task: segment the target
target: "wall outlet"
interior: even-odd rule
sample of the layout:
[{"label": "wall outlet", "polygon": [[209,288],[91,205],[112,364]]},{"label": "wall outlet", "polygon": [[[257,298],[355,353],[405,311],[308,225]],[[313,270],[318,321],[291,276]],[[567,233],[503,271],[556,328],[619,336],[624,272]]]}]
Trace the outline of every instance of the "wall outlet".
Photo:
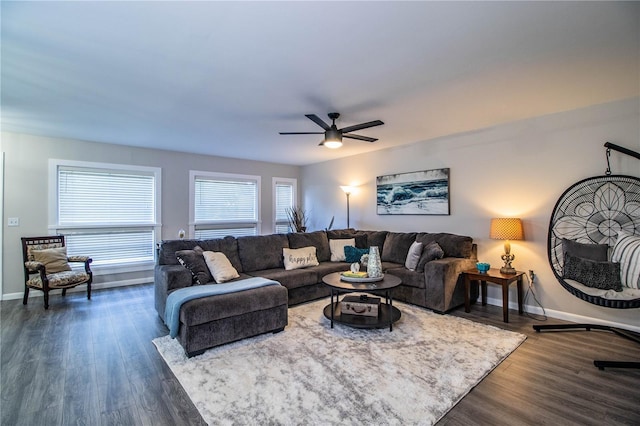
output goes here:
[{"label": "wall outlet", "polygon": [[8,226],[11,227],[15,227],[19,226],[19,218],[15,217],[11,217],[13,218],[8,218]]}]

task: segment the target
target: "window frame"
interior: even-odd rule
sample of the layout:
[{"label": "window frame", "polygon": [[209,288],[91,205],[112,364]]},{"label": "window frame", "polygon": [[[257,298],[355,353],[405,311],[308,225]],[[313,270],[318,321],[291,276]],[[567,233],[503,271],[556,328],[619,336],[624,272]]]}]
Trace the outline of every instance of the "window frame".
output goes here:
[{"label": "window frame", "polygon": [[[272,225],[273,233],[277,233],[277,226],[283,224],[283,221],[278,221],[277,214],[277,195],[276,186],[279,184],[290,184],[292,187],[292,206],[294,209],[297,205],[297,179],[292,178],[272,177],[272,213],[273,221]],[[289,225],[289,221],[287,219],[285,224]],[[295,232],[295,230],[289,229],[290,232]]]},{"label": "window frame", "polygon": [[[152,251],[154,257],[153,261],[140,262],[131,264],[99,265],[92,264],[91,268],[95,275],[102,275],[153,270],[156,260],[156,245],[161,239],[161,229],[162,225],[161,214],[161,196],[162,168],[154,167],[124,164],[54,159],[49,159],[48,175],[48,229],[50,233],[65,235],[65,231],[76,230],[80,231],[95,230],[152,230],[154,239]],[[147,224],[112,224],[106,223],[90,225],[60,225],[58,214],[58,172],[60,167],[66,167],[101,172],[125,172],[150,175],[154,177],[154,222]]]},{"label": "window frame", "polygon": [[[262,190],[261,183],[261,176],[219,172],[191,170],[189,172],[189,213],[188,238],[192,239],[195,238],[195,234],[198,226],[207,226],[211,229],[225,229],[237,226],[243,227],[249,225],[255,226],[257,236],[261,234],[261,194]],[[195,183],[197,178],[227,180],[232,182],[243,181],[251,181],[255,182],[256,188],[256,196],[255,203],[256,219],[249,221],[227,220],[218,220],[200,221],[196,222],[195,217]]]}]

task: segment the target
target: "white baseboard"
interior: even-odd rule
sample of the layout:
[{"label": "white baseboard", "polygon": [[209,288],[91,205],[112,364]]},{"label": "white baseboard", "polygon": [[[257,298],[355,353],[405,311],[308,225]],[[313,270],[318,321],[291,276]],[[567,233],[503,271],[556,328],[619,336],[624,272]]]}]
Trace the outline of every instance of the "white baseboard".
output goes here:
[{"label": "white baseboard", "polygon": [[[154,279],[153,277],[149,277],[145,278],[141,278],[117,281],[101,283],[92,283],[92,291],[95,290],[143,284],[152,283]],[[9,300],[22,299],[24,294],[22,291],[17,293],[9,293],[2,295],[1,300]],[[43,297],[44,292],[32,289],[29,293],[29,299],[37,297]],[[72,288],[67,290],[68,293],[79,292],[86,292],[86,287],[81,285],[81,286]],[[61,290],[57,290],[55,294],[61,292]]]},{"label": "white baseboard", "polygon": [[[523,307],[524,311],[532,314],[541,315],[545,314],[549,317],[569,321],[576,323],[586,323],[602,325],[628,330],[640,333],[640,326],[634,326],[629,324],[619,323],[611,321],[602,320],[595,318],[574,314],[566,312],[547,309],[544,312],[539,306],[524,305]],[[487,297],[487,304],[502,307],[502,299],[491,298]],[[509,301],[509,310],[518,310],[517,302]]]}]

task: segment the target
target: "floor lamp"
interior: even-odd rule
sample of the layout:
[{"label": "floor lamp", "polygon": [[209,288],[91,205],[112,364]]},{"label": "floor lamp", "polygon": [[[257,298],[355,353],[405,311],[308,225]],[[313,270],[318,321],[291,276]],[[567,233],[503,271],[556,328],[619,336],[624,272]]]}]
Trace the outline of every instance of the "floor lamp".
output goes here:
[{"label": "floor lamp", "polygon": [[353,191],[353,187],[349,186],[341,186],[341,189],[345,192],[346,196],[347,208],[347,228],[350,228],[349,200],[351,192]]}]

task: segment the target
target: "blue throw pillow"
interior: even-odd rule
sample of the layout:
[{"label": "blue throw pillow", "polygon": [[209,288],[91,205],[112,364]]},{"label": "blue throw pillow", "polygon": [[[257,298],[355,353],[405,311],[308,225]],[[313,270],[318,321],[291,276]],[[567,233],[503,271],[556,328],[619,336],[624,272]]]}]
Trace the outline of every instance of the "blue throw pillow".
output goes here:
[{"label": "blue throw pillow", "polygon": [[353,246],[346,246],[344,247],[346,262],[351,263],[355,263],[360,261],[362,255],[369,253],[369,249],[363,249],[357,248]]}]

